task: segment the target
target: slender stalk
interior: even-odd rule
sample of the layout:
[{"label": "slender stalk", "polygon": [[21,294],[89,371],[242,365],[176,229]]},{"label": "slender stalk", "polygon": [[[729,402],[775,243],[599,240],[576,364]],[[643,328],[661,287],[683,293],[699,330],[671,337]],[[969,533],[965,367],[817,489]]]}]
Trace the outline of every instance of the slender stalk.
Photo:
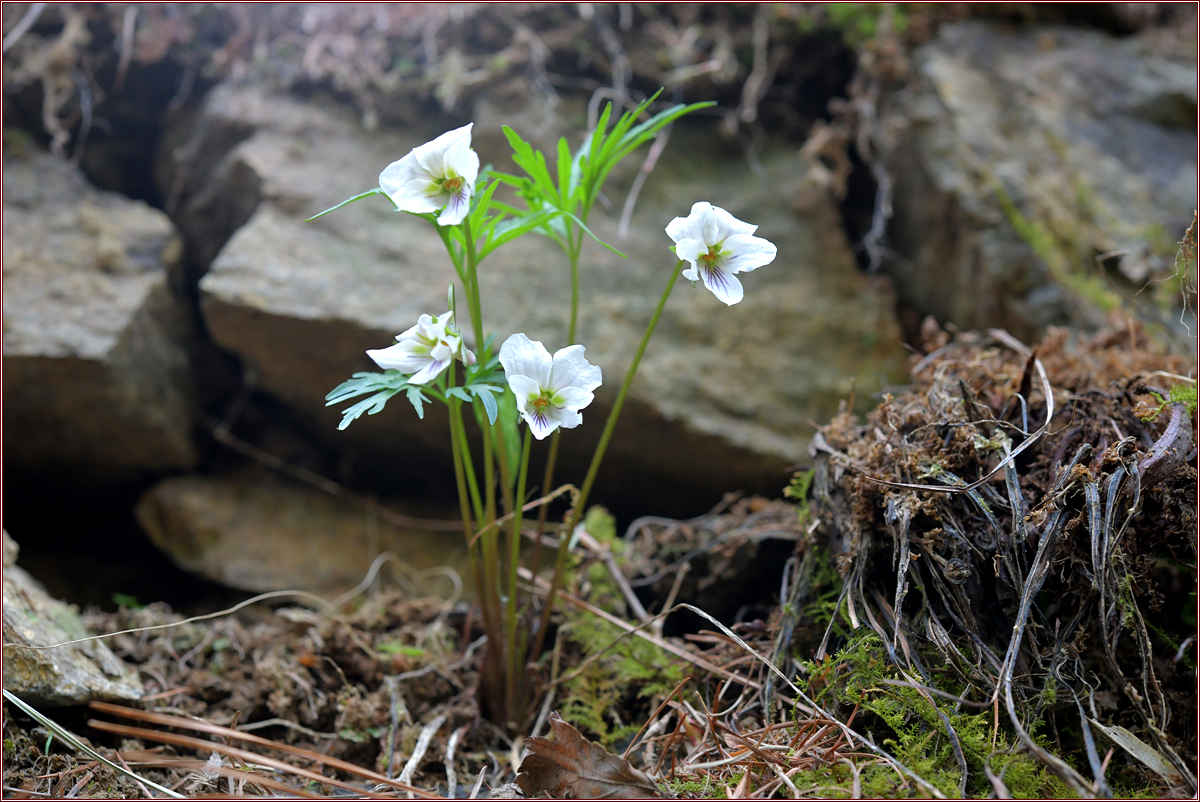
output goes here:
[{"label": "slender stalk", "polygon": [[485,493],[485,509],[486,519],[489,523],[496,519],[495,478],[495,461],[493,455],[491,431],[485,430],[483,434],[483,449]]},{"label": "slender stalk", "polygon": [[[484,348],[485,343],[477,268],[477,254],[469,217],[461,222],[464,241],[466,290],[469,309],[477,347],[480,351],[479,359],[483,360],[487,358]],[[483,440],[484,499],[484,517],[482,523],[487,524],[495,519],[495,464],[491,434],[485,430]]]},{"label": "slender stalk", "polygon": [[[498,616],[494,606],[486,591],[485,569],[479,556],[481,551],[479,544],[472,544],[474,529],[471,513],[471,500],[479,511],[478,491],[472,486],[473,493],[469,492],[464,466],[464,453],[469,467],[469,451],[465,446],[465,433],[462,426],[461,400],[448,395],[449,418],[454,468],[466,543],[468,547],[468,556],[477,589],[479,593],[484,629],[490,634],[496,631],[495,626]],[[455,387],[456,371],[455,365],[451,361],[447,381],[447,387]]]},{"label": "slender stalk", "polygon": [[[547,457],[541,492],[545,494],[551,492],[553,485],[556,462],[562,429],[558,427],[552,435]],[[531,560],[531,572],[535,577],[540,569],[541,547],[541,535],[544,531],[549,508],[549,504],[542,504],[539,509],[537,523],[535,530],[538,536],[535,540]]]},{"label": "slender stalk", "polygon": [[465,272],[467,278],[465,290],[468,296],[468,304],[476,341],[476,347],[481,350],[480,358],[483,358],[482,350],[484,346],[482,312],[477,271],[477,256],[469,216],[462,223],[465,246],[466,265]]},{"label": "slender stalk", "polygon": [[578,307],[579,301],[578,261],[582,240],[582,231],[580,231],[578,240],[572,244],[572,250],[569,255],[571,282],[571,306],[568,331],[568,345],[574,344],[577,330]]},{"label": "slender stalk", "polygon": [[[571,282],[571,305],[567,341],[568,346],[576,342],[579,293],[579,280],[578,261],[582,245],[583,230],[574,231],[574,226],[568,224],[569,258]],[[560,427],[553,433],[548,452],[542,487],[543,494],[552,491],[557,458],[562,431]],[[540,535],[544,531],[549,509],[548,505],[542,505],[539,510],[536,531],[539,536],[535,541],[532,563],[532,572],[535,576],[540,568],[541,544]]]},{"label": "slender stalk", "polygon": [[[510,701],[493,695],[502,689],[499,680],[504,679],[509,686],[514,680],[505,677],[505,668],[516,645],[512,637],[505,638],[505,631],[500,618],[501,595],[500,560],[497,540],[496,513],[494,434],[498,427],[493,425],[483,429],[483,443],[484,498],[479,518],[482,529],[479,537],[483,563],[484,585],[480,590],[485,614],[491,612],[490,620],[484,622],[489,638],[488,654],[483,665],[483,686],[488,689],[485,694],[492,704]],[[464,272],[468,304],[480,360],[487,361],[477,265],[477,254],[469,217],[463,221],[465,267]],[[503,718],[510,719],[513,715],[512,705],[507,703]],[[510,566],[511,579],[515,579],[516,564]]]},{"label": "slender stalk", "polygon": [[461,411],[462,407],[462,401],[456,398],[450,398],[451,426],[457,430],[457,442],[461,463],[465,476],[470,498],[474,508],[477,525],[482,525],[484,521],[484,509],[479,492],[469,445]]},{"label": "slender stalk", "polygon": [[511,480],[513,467],[510,463],[506,445],[506,440],[503,427],[494,425],[491,430],[495,437],[495,446],[494,451],[500,475],[501,504],[505,514],[513,512],[513,504]]},{"label": "slender stalk", "polygon": [[686,262],[680,260],[675,267],[638,347],[610,413],[578,496],[573,506],[565,528],[561,532],[557,551],[555,569],[547,601],[542,613],[539,629],[532,654],[538,654],[543,644],[545,633],[561,581],[562,571],[571,537],[582,516],[589,495],[603,457],[642,357],[664,309],[670,293]]},{"label": "slender stalk", "polygon": [[520,543],[522,519],[522,503],[524,498],[532,437],[530,428],[526,427],[517,482],[516,500],[509,540],[509,565],[506,618],[507,629],[506,641],[510,648],[509,654],[506,699],[509,716],[516,715],[522,695],[523,675],[522,664],[525,655],[517,647],[517,626],[518,622],[517,607],[517,568],[520,557]]},{"label": "slender stalk", "polygon": [[[449,405],[449,421],[452,446],[452,453],[456,483],[460,504],[460,512],[462,517],[466,541],[469,546],[473,533],[472,522],[459,439],[458,429],[455,424],[455,420],[459,417],[454,405],[461,402],[457,399],[448,395]],[[452,359],[448,372],[447,387],[455,387],[455,366]]]}]

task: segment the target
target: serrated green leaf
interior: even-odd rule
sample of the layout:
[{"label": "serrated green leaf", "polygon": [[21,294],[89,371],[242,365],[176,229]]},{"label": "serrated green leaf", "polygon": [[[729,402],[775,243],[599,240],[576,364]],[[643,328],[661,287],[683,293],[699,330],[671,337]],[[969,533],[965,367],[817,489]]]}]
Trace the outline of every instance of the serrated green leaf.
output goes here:
[{"label": "serrated green leaf", "polygon": [[446,395],[461,399],[462,401],[470,403],[470,397],[464,388],[460,386],[446,388]]},{"label": "serrated green leaf", "polygon": [[618,144],[614,157],[614,164],[618,162],[631,152],[656,135],[660,130],[679,118],[693,111],[715,105],[715,102],[710,101],[691,104],[686,106],[679,104],[656,115],[649,120],[631,129]]},{"label": "serrated green leaf", "polygon": [[535,185],[545,197],[553,202],[556,195],[556,187],[547,170],[544,156],[527,142],[508,126],[502,126],[503,131],[514,151],[513,161],[527,173],[533,181]]},{"label": "serrated green leaf", "polygon": [[561,211],[548,209],[514,219],[506,220],[496,226],[490,231],[490,235],[485,243],[479,250],[477,257],[479,261],[502,245],[524,234],[547,225],[556,217],[561,215]]},{"label": "serrated green leaf", "polygon": [[338,386],[326,396],[327,406],[339,403],[344,400],[382,389],[401,389],[407,385],[407,376],[395,370],[390,370],[382,373],[374,372],[356,372],[351,379]]},{"label": "serrated green leaf", "polygon": [[420,419],[423,419],[424,410],[422,405],[430,400],[421,392],[421,388],[417,386],[408,386],[406,390],[407,398],[414,408]]},{"label": "serrated green leaf", "polygon": [[355,404],[343,411],[343,417],[338,426],[339,431],[346,429],[349,424],[364,414],[374,415],[383,410],[388,400],[399,392],[399,388],[383,390],[368,398]]},{"label": "serrated green leaf", "polygon": [[560,137],[557,144],[557,163],[556,167],[558,180],[558,202],[559,208],[566,208],[570,198],[571,156],[569,144],[565,137]]},{"label": "serrated green leaf", "polygon": [[529,185],[530,179],[501,172],[494,170],[489,170],[487,174],[490,177],[504,184],[515,188],[519,190]]},{"label": "serrated green leaf", "polygon": [[482,192],[476,192],[475,199],[469,217],[472,231],[479,232],[483,230],[484,224],[484,217],[488,211],[492,196],[500,185],[500,181],[493,181],[486,185]]},{"label": "serrated green leaf", "polygon": [[612,110],[612,103],[607,103],[604,109],[591,136],[588,151],[593,157],[601,151],[606,135],[606,131]]}]

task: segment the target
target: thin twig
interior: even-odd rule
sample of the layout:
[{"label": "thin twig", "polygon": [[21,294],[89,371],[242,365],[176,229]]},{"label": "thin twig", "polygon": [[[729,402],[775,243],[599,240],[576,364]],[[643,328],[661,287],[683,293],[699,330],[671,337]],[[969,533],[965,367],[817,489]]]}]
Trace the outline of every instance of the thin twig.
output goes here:
[{"label": "thin twig", "polygon": [[42,2],[36,2],[31,5],[22,18],[14,28],[3,40],[3,53],[7,53],[10,49],[36,22],[48,3]]},{"label": "thin twig", "polygon": [[31,716],[65,742],[77,750],[113,769],[119,773],[148,786],[172,798],[184,798],[182,795],[150,781],[140,777],[127,769],[101,755],[72,733],[42,714],[6,689],[3,689],[3,697],[10,703],[15,705],[27,714]]},{"label": "thin twig", "polygon": [[[425,798],[440,798],[434,795],[342,760],[288,744],[284,744],[247,733],[219,726],[206,721],[147,711],[96,701],[88,704],[94,710],[162,726],[184,729],[280,750],[301,758],[354,774],[377,783],[387,785],[403,791],[411,791]],[[187,738],[187,743],[165,740],[165,736],[174,734],[141,728],[129,728],[97,720],[89,720],[89,726],[115,733],[118,728],[138,731],[133,737],[221,752],[218,742]],[[267,765],[271,758],[232,747],[225,747],[231,751],[222,753],[236,756],[248,762],[257,762]],[[320,775],[314,775],[318,782],[335,782]],[[283,764],[281,771],[294,771],[294,767]],[[343,785],[357,791],[353,786]]]},{"label": "thin twig", "polygon": [[407,784],[411,783],[412,776],[424,758],[425,754],[434,735],[447,718],[447,713],[441,713],[425,725],[420,732],[415,746],[399,777],[399,782]]}]

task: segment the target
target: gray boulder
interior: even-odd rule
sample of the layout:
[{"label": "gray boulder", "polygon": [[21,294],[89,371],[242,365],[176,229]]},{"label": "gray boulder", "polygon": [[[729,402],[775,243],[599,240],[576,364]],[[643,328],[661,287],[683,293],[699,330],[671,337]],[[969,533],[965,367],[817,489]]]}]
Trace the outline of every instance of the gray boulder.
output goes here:
[{"label": "gray boulder", "polygon": [[26,647],[44,647],[88,636],[77,609],[49,596],[39,583],[15,564],[17,546],[5,530],[3,534],[4,547],[3,590],[3,687],[31,704],[54,706],[83,705],[93,700],[114,701],[140,699],[144,692],[137,671],[117,658],[102,641],[91,641],[48,649],[31,649]]},{"label": "gray boulder", "polygon": [[1175,247],[1196,208],[1196,44],[1167,29],[1148,29],[1126,39],[1083,29],[1039,27],[1013,31],[994,23],[978,20],[944,26],[936,38],[913,55],[914,82],[882,100],[880,130],[893,137],[885,162],[894,179],[894,209],[889,234],[899,256],[893,271],[901,300],[963,328],[1004,327],[1027,341],[1049,324],[1096,325],[1113,301],[1112,288],[1131,294],[1149,282],[1152,288],[1138,300],[1142,307],[1180,302],[1163,280],[1174,272]]},{"label": "gray boulder", "polygon": [[[164,480],[145,493],[135,509],[138,520],[154,544],[182,568],[228,586],[254,592],[298,588],[333,598],[355,586],[363,579],[377,553],[389,551],[397,555],[405,567],[399,570],[404,582],[414,582],[416,572],[444,565],[457,569],[465,584],[471,583],[462,532],[396,526],[351,503],[310,488],[289,484],[256,469],[215,477],[185,476]],[[449,594],[450,583],[437,577],[420,582],[427,592]],[[443,518],[453,520],[453,512],[436,511]],[[397,567],[393,564],[391,576],[397,576]]]},{"label": "gray boulder", "polygon": [[[674,264],[664,226],[705,199],[754,224],[780,248],[777,262],[745,277],[746,301],[727,309],[704,290],[681,282],[672,296],[633,389],[597,492],[649,508],[669,490],[685,489],[704,506],[733,487],[778,493],[788,465],[803,459],[812,421],[827,417],[857,382],[860,399],[898,373],[902,360],[889,290],[857,272],[832,200],[809,184],[806,167],[793,148],[775,147],[763,155],[764,178],[749,170],[742,150],[695,126],[680,126],[646,186],[628,236],[618,239],[616,213],[598,209],[590,221],[597,234],[629,255],[626,260],[589,243],[581,267],[580,340],[606,380],[582,427],[564,436],[561,479],[578,482],[631,357]],[[295,409],[317,437],[344,451],[347,473],[434,474],[451,483],[445,416],[432,409],[421,423],[403,401],[338,433],[339,410],[324,407],[324,395],[355,371],[376,369],[363,351],[387,346],[422,313],[442,313],[453,269],[435,232],[424,222],[394,211],[382,197],[357,203],[308,224],[302,218],[376,185],[379,170],[441,130],[368,133],[349,114],[250,90],[218,87],[200,115],[214,132],[253,129],[212,172],[243,177],[229,186],[259,186],[260,199],[249,219],[223,247],[200,283],[203,314],[214,340],[243,359],[263,388]],[[570,282],[564,257],[544,238],[529,235],[492,255],[481,266],[486,328],[502,339],[520,330],[554,350],[564,346]],[[501,122],[527,129],[518,116],[482,104],[476,113],[475,145],[483,162],[505,166],[508,152],[500,134]],[[608,193],[618,210],[627,186],[615,180]]]},{"label": "gray boulder", "polygon": [[85,480],[101,487],[140,480],[159,472],[191,466],[196,461],[191,429],[194,416],[187,344],[190,319],[170,289],[182,253],[180,241],[167,217],[142,203],[91,187],[75,167],[45,153],[32,153],[4,159],[4,451],[6,476]]}]

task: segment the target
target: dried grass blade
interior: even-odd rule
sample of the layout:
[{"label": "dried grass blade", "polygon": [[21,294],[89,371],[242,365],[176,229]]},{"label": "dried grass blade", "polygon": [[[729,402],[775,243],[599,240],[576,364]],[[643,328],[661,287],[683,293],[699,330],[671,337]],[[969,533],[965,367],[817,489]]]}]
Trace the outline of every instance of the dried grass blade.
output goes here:
[{"label": "dried grass blade", "polygon": [[1051,556],[1058,539],[1059,531],[1066,516],[1063,509],[1058,508],[1051,513],[1040,538],[1038,547],[1023,589],[1012,635],[1003,665],[997,692],[1004,691],[1005,704],[1015,731],[1022,744],[1081,798],[1094,798],[1094,794],[1088,782],[1073,768],[1064,761],[1038,745],[1024,728],[1017,713],[1012,692],[1012,681],[1014,668],[1034,598],[1040,590],[1049,571]]},{"label": "dried grass blade", "polygon": [[82,742],[78,737],[38,711],[4,688],[3,697],[42,724],[75,749],[102,763],[130,779],[154,789],[172,798],[185,798],[184,796],[139,776],[131,771],[106,758]]},{"label": "dried grass blade", "polygon": [[[389,796],[366,791],[349,783],[325,776],[315,772],[288,764],[274,758],[212,741],[155,730],[90,719],[88,725],[102,731],[152,742],[158,742],[195,749],[204,752],[216,752],[251,763],[266,766],[286,774],[291,774],[301,778],[342,788],[369,798],[393,798]],[[424,798],[440,799],[444,798],[416,788],[404,787]],[[394,781],[386,781],[390,785],[401,786]]]},{"label": "dried grass blade", "polygon": [[[155,768],[185,771],[200,771],[206,767],[206,761],[190,758],[167,757],[160,754],[140,750],[131,752],[117,753],[118,757],[129,764]],[[220,776],[229,777],[245,782],[258,785],[267,789],[305,798],[319,799],[324,797],[251,772],[235,768],[223,767],[219,770]]]},{"label": "dried grass blade", "polygon": [[675,609],[681,608],[688,609],[710,621],[736,642],[745,650],[762,662],[792,689],[808,708],[803,712],[821,715],[838,727],[848,739],[854,739],[885,761],[904,776],[914,781],[926,792],[939,799],[946,799],[945,795],[938,788],[903,765],[889,754],[876,746],[866,738],[850,729],[848,725],[840,722],[806,695],[780,670],[747,644],[738,636],[706,612],[688,604],[678,604]]},{"label": "dried grass blade", "polygon": [[896,612],[893,624],[893,632],[891,644],[893,653],[900,637],[902,603],[908,591],[908,570],[911,559],[911,552],[909,548],[909,530],[912,512],[908,501],[912,500],[912,493],[902,500],[896,498],[894,494],[889,494],[885,515],[885,521],[891,531],[894,546],[893,557],[893,565],[896,571],[896,588],[893,607]]},{"label": "dried grass blade", "polygon": [[[434,735],[447,718],[447,714],[441,713],[423,727],[419,734],[417,742],[412,753],[401,772],[399,779],[400,783],[409,784],[413,774],[423,758]],[[454,789],[450,789],[451,794]]]},{"label": "dried grass blade", "polygon": [[280,750],[309,760],[354,774],[377,783],[384,784],[428,798],[443,798],[438,796],[345,761],[302,748],[276,742],[237,730],[233,730],[206,722],[166,714],[150,712],[108,703],[94,701],[88,706],[98,711],[155,724],[206,733]]},{"label": "dried grass blade", "polygon": [[[1040,440],[1049,427],[1055,411],[1055,405],[1052,387],[1043,364],[1029,349],[1006,332],[996,329],[989,329],[988,334],[1028,359],[1032,358],[1033,364],[1039,375],[1046,404],[1044,423],[1016,448],[1009,453],[983,477],[963,487],[953,487],[897,482],[872,476],[864,472],[864,477],[870,481],[885,486],[916,490],[924,490],[945,493],[966,493],[985,484],[999,471],[1012,462],[1019,455]],[[861,470],[850,461],[846,464]]]},{"label": "dried grass blade", "polygon": [[457,777],[454,763],[456,750],[459,742],[469,729],[470,725],[463,725],[452,732],[447,742],[445,750],[444,763],[446,771],[448,795],[455,796],[457,792]]},{"label": "dried grass blade", "polygon": [[[627,622],[600,609],[560,589],[559,593],[568,603],[592,613],[617,626],[629,634],[634,634],[685,660],[710,673],[725,677],[736,682],[744,684],[757,690],[761,690],[760,684],[746,677],[733,673],[667,641],[656,637],[642,629],[651,622],[646,622],[635,627]],[[691,605],[676,605],[666,613],[658,614],[662,616]]]},{"label": "dried grass blade", "polygon": [[1125,728],[1118,726],[1109,727],[1092,718],[1091,723],[1129,754],[1172,785],[1186,784],[1186,779],[1172,764],[1168,758]]}]

